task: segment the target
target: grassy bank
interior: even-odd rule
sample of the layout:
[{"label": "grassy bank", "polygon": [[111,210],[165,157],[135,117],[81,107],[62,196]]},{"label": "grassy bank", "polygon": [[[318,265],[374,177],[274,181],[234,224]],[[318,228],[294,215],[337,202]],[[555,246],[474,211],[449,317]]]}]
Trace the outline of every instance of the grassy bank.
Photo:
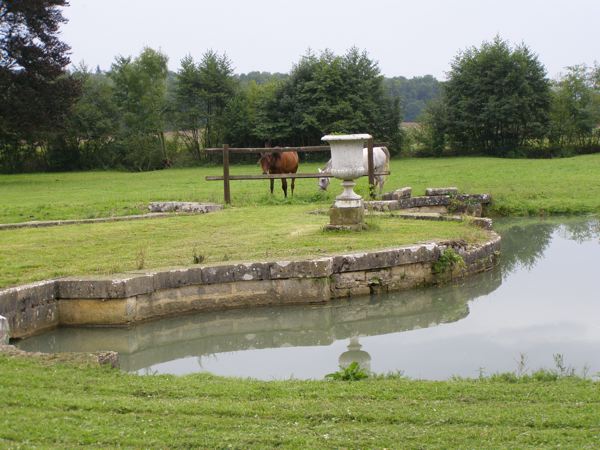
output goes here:
[{"label": "grassy bank", "polygon": [[220,378],[207,375],[142,377],[108,369],[89,368],[0,355],[0,447],[42,447],[71,448],[83,445],[101,447],[270,448],[279,446],[297,448],[540,448],[544,447],[597,448],[600,443],[600,391],[598,383],[567,377],[556,381],[505,381],[483,380],[438,382],[380,379],[355,382],[298,381],[266,382]]},{"label": "grassy bank", "polygon": [[326,215],[309,214],[315,206],[303,205],[270,206],[266,205],[259,208],[232,208],[206,215],[182,216],[160,219],[53,227],[6,230],[0,232],[0,287],[66,275],[115,273],[130,270],[192,264],[194,255],[202,258],[205,264],[227,261],[273,260],[330,255],[334,253],[384,248],[426,241],[450,239],[464,239],[470,242],[477,242],[486,236],[480,229],[461,223],[404,220],[387,216],[368,218],[369,230],[361,233],[349,232],[324,232],[321,227],[329,221]]},{"label": "grassy bank", "polygon": [[[411,185],[415,194],[423,194],[425,187],[455,185],[465,192],[490,192],[494,198],[494,212],[504,215],[600,213],[600,154],[545,160],[523,160],[488,158],[401,159],[392,161],[391,168],[392,173],[386,186],[388,190]],[[150,200],[167,200],[222,201],[222,183],[204,181],[205,175],[220,175],[221,167],[174,169],[144,173],[103,172],[52,173],[46,174],[0,175],[0,190],[3,206],[0,212],[0,223],[40,220],[99,217],[144,212]],[[329,204],[339,190],[333,189],[326,193],[317,191],[316,180],[298,180],[294,198],[284,201],[277,181],[277,195],[273,198],[268,195],[268,181],[232,181],[232,199],[235,207],[286,203],[297,204]],[[260,173],[257,166],[233,166],[232,173]],[[300,165],[300,172],[315,172],[317,163]],[[364,196],[367,192],[366,178],[359,181],[358,190]]]}]

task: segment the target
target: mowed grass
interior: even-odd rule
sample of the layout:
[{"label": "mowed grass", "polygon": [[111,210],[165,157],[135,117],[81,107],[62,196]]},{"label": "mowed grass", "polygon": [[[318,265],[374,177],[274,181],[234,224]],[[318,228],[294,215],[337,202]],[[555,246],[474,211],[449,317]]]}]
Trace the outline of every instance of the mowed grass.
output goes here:
[{"label": "mowed grass", "polygon": [[[416,159],[393,159],[386,190],[412,185],[414,195],[423,194],[426,187],[437,186],[457,186],[461,191],[471,193],[489,192],[494,198],[493,212],[502,215],[574,214],[600,213],[600,154],[560,159],[540,160],[506,159],[475,157]],[[0,175],[0,223],[6,223],[39,220],[101,217],[146,212],[148,202],[156,200],[206,201],[223,202],[223,182],[205,181],[205,175],[218,175],[223,172],[219,166],[185,169],[172,169],[145,173],[107,172],[89,172],[7,175]],[[276,183],[276,195],[272,198],[268,193],[268,181],[232,181],[232,204],[237,207],[276,204],[329,204],[341,190],[333,180],[334,188],[326,193],[318,192],[315,179],[297,180],[295,197],[283,201],[279,180]],[[233,165],[231,174],[258,174],[261,170],[255,165]],[[301,164],[299,172],[316,172],[317,163]],[[363,195],[367,193],[366,177],[359,181],[357,191]]]},{"label": "mowed grass", "polygon": [[464,239],[472,243],[485,239],[486,234],[480,229],[461,223],[438,222],[405,220],[384,215],[368,218],[369,230],[365,232],[326,232],[321,229],[329,221],[326,215],[309,214],[316,209],[314,205],[264,205],[259,207],[228,208],[222,211],[205,215],[181,216],[148,220],[77,225],[43,228],[29,228],[0,231],[0,287],[68,275],[113,273],[139,269],[193,264],[193,255],[202,256],[205,263],[287,259],[328,255],[335,253],[384,248],[407,244],[444,239]]},{"label": "mowed grass", "polygon": [[399,378],[366,380],[357,382],[297,381],[258,381],[221,378],[203,374],[184,376],[138,376],[114,370],[40,361],[34,358],[0,356],[0,447],[74,448],[79,446],[149,448],[530,448],[598,448],[600,444],[600,390],[597,382],[568,378],[551,381],[519,381],[512,383],[496,380],[412,381]]}]

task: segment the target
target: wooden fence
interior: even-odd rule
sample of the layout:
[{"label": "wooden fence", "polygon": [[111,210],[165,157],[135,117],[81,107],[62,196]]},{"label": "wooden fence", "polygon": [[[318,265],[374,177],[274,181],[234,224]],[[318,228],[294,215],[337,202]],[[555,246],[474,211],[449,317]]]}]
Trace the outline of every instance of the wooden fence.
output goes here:
[{"label": "wooden fence", "polygon": [[[245,153],[284,152],[293,151],[306,153],[311,152],[316,152],[331,151],[329,146],[282,147],[248,148],[233,148],[226,144],[221,148],[209,148],[204,150],[208,152],[222,152],[223,158],[223,176],[205,176],[206,181],[223,181],[224,185],[224,200],[226,204],[231,204],[231,196],[230,181],[239,180],[257,180],[291,178],[297,179],[300,178],[331,178],[333,175],[326,173],[267,174],[237,175],[230,175],[230,168],[229,157],[230,153]],[[389,175],[389,172],[375,173],[373,159],[373,142],[370,138],[367,143],[368,155],[368,170],[369,184],[373,188],[375,180],[375,176],[384,175]],[[372,197],[374,194],[374,188],[369,189]]]}]

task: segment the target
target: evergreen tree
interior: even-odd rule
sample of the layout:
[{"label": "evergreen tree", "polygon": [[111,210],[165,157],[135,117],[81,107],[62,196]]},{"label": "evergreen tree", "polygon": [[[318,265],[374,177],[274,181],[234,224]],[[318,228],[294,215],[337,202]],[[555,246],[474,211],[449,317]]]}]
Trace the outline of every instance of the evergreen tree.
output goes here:
[{"label": "evergreen tree", "polygon": [[24,161],[35,156],[38,148],[45,149],[50,138],[61,129],[67,114],[79,91],[78,83],[66,73],[65,68],[70,62],[68,56],[69,47],[58,39],[59,26],[66,21],[62,15],[61,8],[68,5],[67,0],[0,0],[0,162],[7,170],[22,170]]},{"label": "evergreen tree", "polygon": [[550,102],[550,90],[544,67],[524,44],[513,49],[498,36],[491,42],[486,42],[479,48],[471,48],[459,54],[452,63],[449,79],[444,86],[444,98],[447,114],[447,132],[452,146],[456,149],[502,155],[507,154],[531,140],[543,137],[547,131]]}]

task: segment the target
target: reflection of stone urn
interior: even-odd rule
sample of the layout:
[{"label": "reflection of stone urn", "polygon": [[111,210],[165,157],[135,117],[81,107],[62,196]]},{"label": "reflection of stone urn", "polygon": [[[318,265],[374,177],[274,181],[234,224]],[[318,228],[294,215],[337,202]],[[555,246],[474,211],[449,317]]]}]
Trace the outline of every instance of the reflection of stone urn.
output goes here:
[{"label": "reflection of stone urn", "polygon": [[370,373],[370,366],[371,358],[368,352],[361,350],[361,346],[362,347],[358,341],[358,337],[354,336],[350,340],[347,351],[341,354],[339,358],[339,367],[345,368],[349,366],[352,362],[356,362],[359,364],[360,368]]},{"label": "reflection of stone urn", "polygon": [[342,181],[343,193],[337,196],[333,206],[330,210],[330,224],[327,229],[346,229],[359,230],[364,228],[364,207],[362,198],[352,190],[356,184],[355,179],[366,174],[363,159],[363,153],[364,141],[372,138],[367,134],[356,134],[352,135],[326,135],[321,140],[329,142],[331,149],[331,159],[332,163],[331,174]]}]

